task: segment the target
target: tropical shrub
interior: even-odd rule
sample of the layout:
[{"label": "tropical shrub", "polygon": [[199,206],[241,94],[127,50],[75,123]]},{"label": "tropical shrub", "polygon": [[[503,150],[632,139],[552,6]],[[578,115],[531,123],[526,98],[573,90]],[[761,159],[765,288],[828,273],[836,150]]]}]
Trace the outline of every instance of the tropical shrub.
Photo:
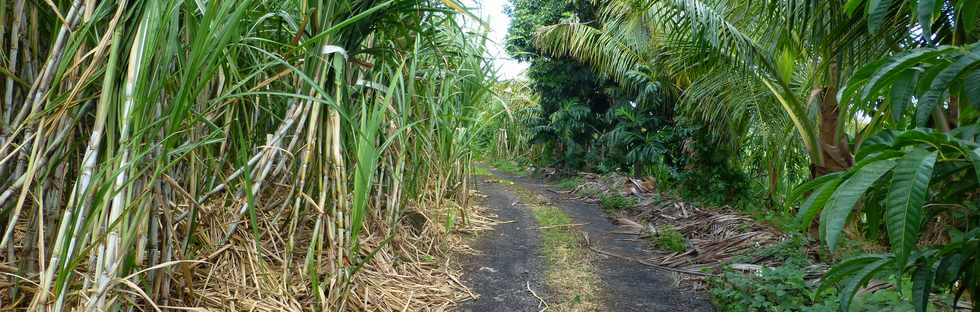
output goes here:
[{"label": "tropical shrub", "polygon": [[687,249],[687,243],[685,238],[682,233],[675,228],[669,225],[658,228],[656,232],[651,235],[650,239],[655,247],[665,250],[675,252],[681,252]]},{"label": "tropical shrub", "polygon": [[566,190],[570,190],[574,189],[583,183],[583,179],[576,177],[572,177],[570,178],[565,178],[558,182],[557,186],[562,189]]},{"label": "tropical shrub", "polygon": [[[925,311],[931,292],[948,288],[959,295],[967,291],[975,295],[980,288],[980,221],[976,217],[980,211],[978,196],[980,173],[980,146],[977,141],[980,125],[971,125],[944,132],[931,129],[917,129],[902,131],[883,131],[865,141],[855,156],[856,164],[846,171],[821,177],[800,187],[795,193],[813,191],[800,208],[798,219],[801,225],[808,225],[819,214],[819,236],[832,253],[837,249],[849,223],[863,228],[866,233],[885,233],[890,247],[889,253],[858,256],[844,261],[828,273],[823,282],[824,287],[842,284],[840,309],[847,309],[856,290],[876,276],[896,276],[898,282],[907,274],[911,274],[913,285],[911,299],[919,311]],[[922,241],[926,230],[940,230],[946,233],[948,239]]]},{"label": "tropical shrub", "polygon": [[774,268],[764,268],[757,274],[746,275],[746,273],[729,270],[725,271],[721,277],[709,280],[712,286],[710,291],[713,301],[721,311],[743,311],[747,312],[762,311],[803,311],[807,306],[812,305],[813,290],[808,287],[803,277],[805,275],[802,267],[796,264],[790,264]]},{"label": "tropical shrub", "polygon": [[599,196],[600,206],[604,209],[614,211],[632,208],[636,205],[636,199],[619,194],[613,193],[605,193]]}]

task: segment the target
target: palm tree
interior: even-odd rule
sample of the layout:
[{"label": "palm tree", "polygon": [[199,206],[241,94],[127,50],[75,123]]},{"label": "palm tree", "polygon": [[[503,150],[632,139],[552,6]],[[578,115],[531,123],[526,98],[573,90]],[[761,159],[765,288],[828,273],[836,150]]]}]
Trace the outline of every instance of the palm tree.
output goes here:
[{"label": "palm tree", "polygon": [[[538,33],[537,44],[546,51],[558,55],[570,55],[593,65],[626,85],[639,89],[654,83],[666,83],[686,94],[689,100],[680,105],[700,105],[701,117],[711,117],[707,110],[724,112],[704,121],[726,123],[728,116],[746,116],[723,113],[757,111],[743,109],[748,106],[766,110],[781,109],[792,123],[811,159],[813,174],[818,175],[847,168],[853,163],[844,128],[856,115],[852,108],[838,103],[836,95],[844,83],[842,78],[901,44],[912,39],[909,30],[912,25],[896,17],[873,31],[863,27],[851,27],[865,22],[865,15],[848,13],[841,9],[845,1],[795,1],[623,0],[606,3],[597,21],[563,23],[543,28]],[[700,89],[756,95],[746,100],[707,95]]]}]

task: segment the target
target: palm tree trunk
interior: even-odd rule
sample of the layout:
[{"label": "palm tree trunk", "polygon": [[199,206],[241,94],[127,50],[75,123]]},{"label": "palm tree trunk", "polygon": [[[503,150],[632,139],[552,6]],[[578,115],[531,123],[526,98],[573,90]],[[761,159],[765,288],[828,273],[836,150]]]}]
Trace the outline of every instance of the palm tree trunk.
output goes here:
[{"label": "palm tree trunk", "polygon": [[839,133],[838,123],[840,122],[841,109],[837,97],[840,71],[835,61],[829,65],[828,74],[828,80],[825,86],[819,86],[813,90],[812,95],[819,97],[820,102],[819,141],[822,157],[821,161],[811,164],[811,177],[821,176],[829,173],[846,170],[853,164],[853,160],[846,137],[843,133]]}]

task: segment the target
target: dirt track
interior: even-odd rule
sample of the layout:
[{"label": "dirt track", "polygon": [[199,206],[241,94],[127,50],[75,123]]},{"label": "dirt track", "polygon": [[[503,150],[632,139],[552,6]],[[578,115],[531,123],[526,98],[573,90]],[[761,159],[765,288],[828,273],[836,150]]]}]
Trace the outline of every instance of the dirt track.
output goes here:
[{"label": "dirt track", "polygon": [[[481,298],[463,304],[460,311],[538,311],[540,301],[527,290],[528,286],[547,301],[551,293],[543,281],[543,277],[546,267],[540,255],[537,228],[529,211],[513,192],[512,188],[522,188],[548,198],[552,204],[560,208],[577,223],[585,224],[579,227],[589,239],[591,248],[626,257],[643,258],[648,252],[648,245],[641,241],[624,240],[612,233],[616,228],[597,205],[568,198],[553,191],[555,187],[533,178],[510,176],[494,170],[496,177],[516,182],[512,187],[491,182],[486,177],[478,178],[478,190],[488,196],[484,205],[493,210],[501,221],[508,222],[500,225],[480,239],[474,247],[481,251],[481,255],[472,257],[466,264],[464,280]],[[687,292],[677,288],[672,277],[667,273],[622,258],[596,254],[595,266],[603,287],[603,311],[714,311],[705,294]]]}]

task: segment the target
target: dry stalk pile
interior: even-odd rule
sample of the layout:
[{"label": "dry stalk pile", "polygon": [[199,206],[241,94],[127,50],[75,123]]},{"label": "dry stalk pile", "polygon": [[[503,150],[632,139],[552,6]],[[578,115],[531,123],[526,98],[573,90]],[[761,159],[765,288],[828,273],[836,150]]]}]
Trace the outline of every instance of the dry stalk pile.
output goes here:
[{"label": "dry stalk pile", "polygon": [[399,310],[449,306],[463,290],[439,258],[452,248],[456,232],[473,224],[465,194],[475,111],[487,100],[490,75],[482,58],[482,41],[470,39],[459,24],[464,10],[453,0],[285,0],[204,1],[96,0],[38,1],[15,0],[0,2],[0,60],[3,64],[0,88],[0,309],[51,311],[155,310],[171,307],[204,307],[216,310]]},{"label": "dry stalk pile", "polygon": [[[704,272],[703,269],[708,268],[707,272],[715,271],[734,257],[775,243],[783,239],[783,235],[773,228],[762,224],[727,207],[713,208],[705,208],[655,192],[656,182],[614,175],[600,176],[585,173],[584,180],[575,192],[592,194],[607,193],[621,193],[638,198],[637,206],[629,213],[622,213],[615,220],[621,229],[618,234],[635,235],[642,238],[653,236],[656,232],[669,228],[682,234],[686,245],[683,251],[655,251],[649,259],[642,259],[653,265],[675,268],[690,272]],[[703,275],[681,274],[680,279],[695,287],[703,287]],[[758,259],[757,264],[768,265],[773,259]],[[584,188],[592,190],[583,192]]]}]

